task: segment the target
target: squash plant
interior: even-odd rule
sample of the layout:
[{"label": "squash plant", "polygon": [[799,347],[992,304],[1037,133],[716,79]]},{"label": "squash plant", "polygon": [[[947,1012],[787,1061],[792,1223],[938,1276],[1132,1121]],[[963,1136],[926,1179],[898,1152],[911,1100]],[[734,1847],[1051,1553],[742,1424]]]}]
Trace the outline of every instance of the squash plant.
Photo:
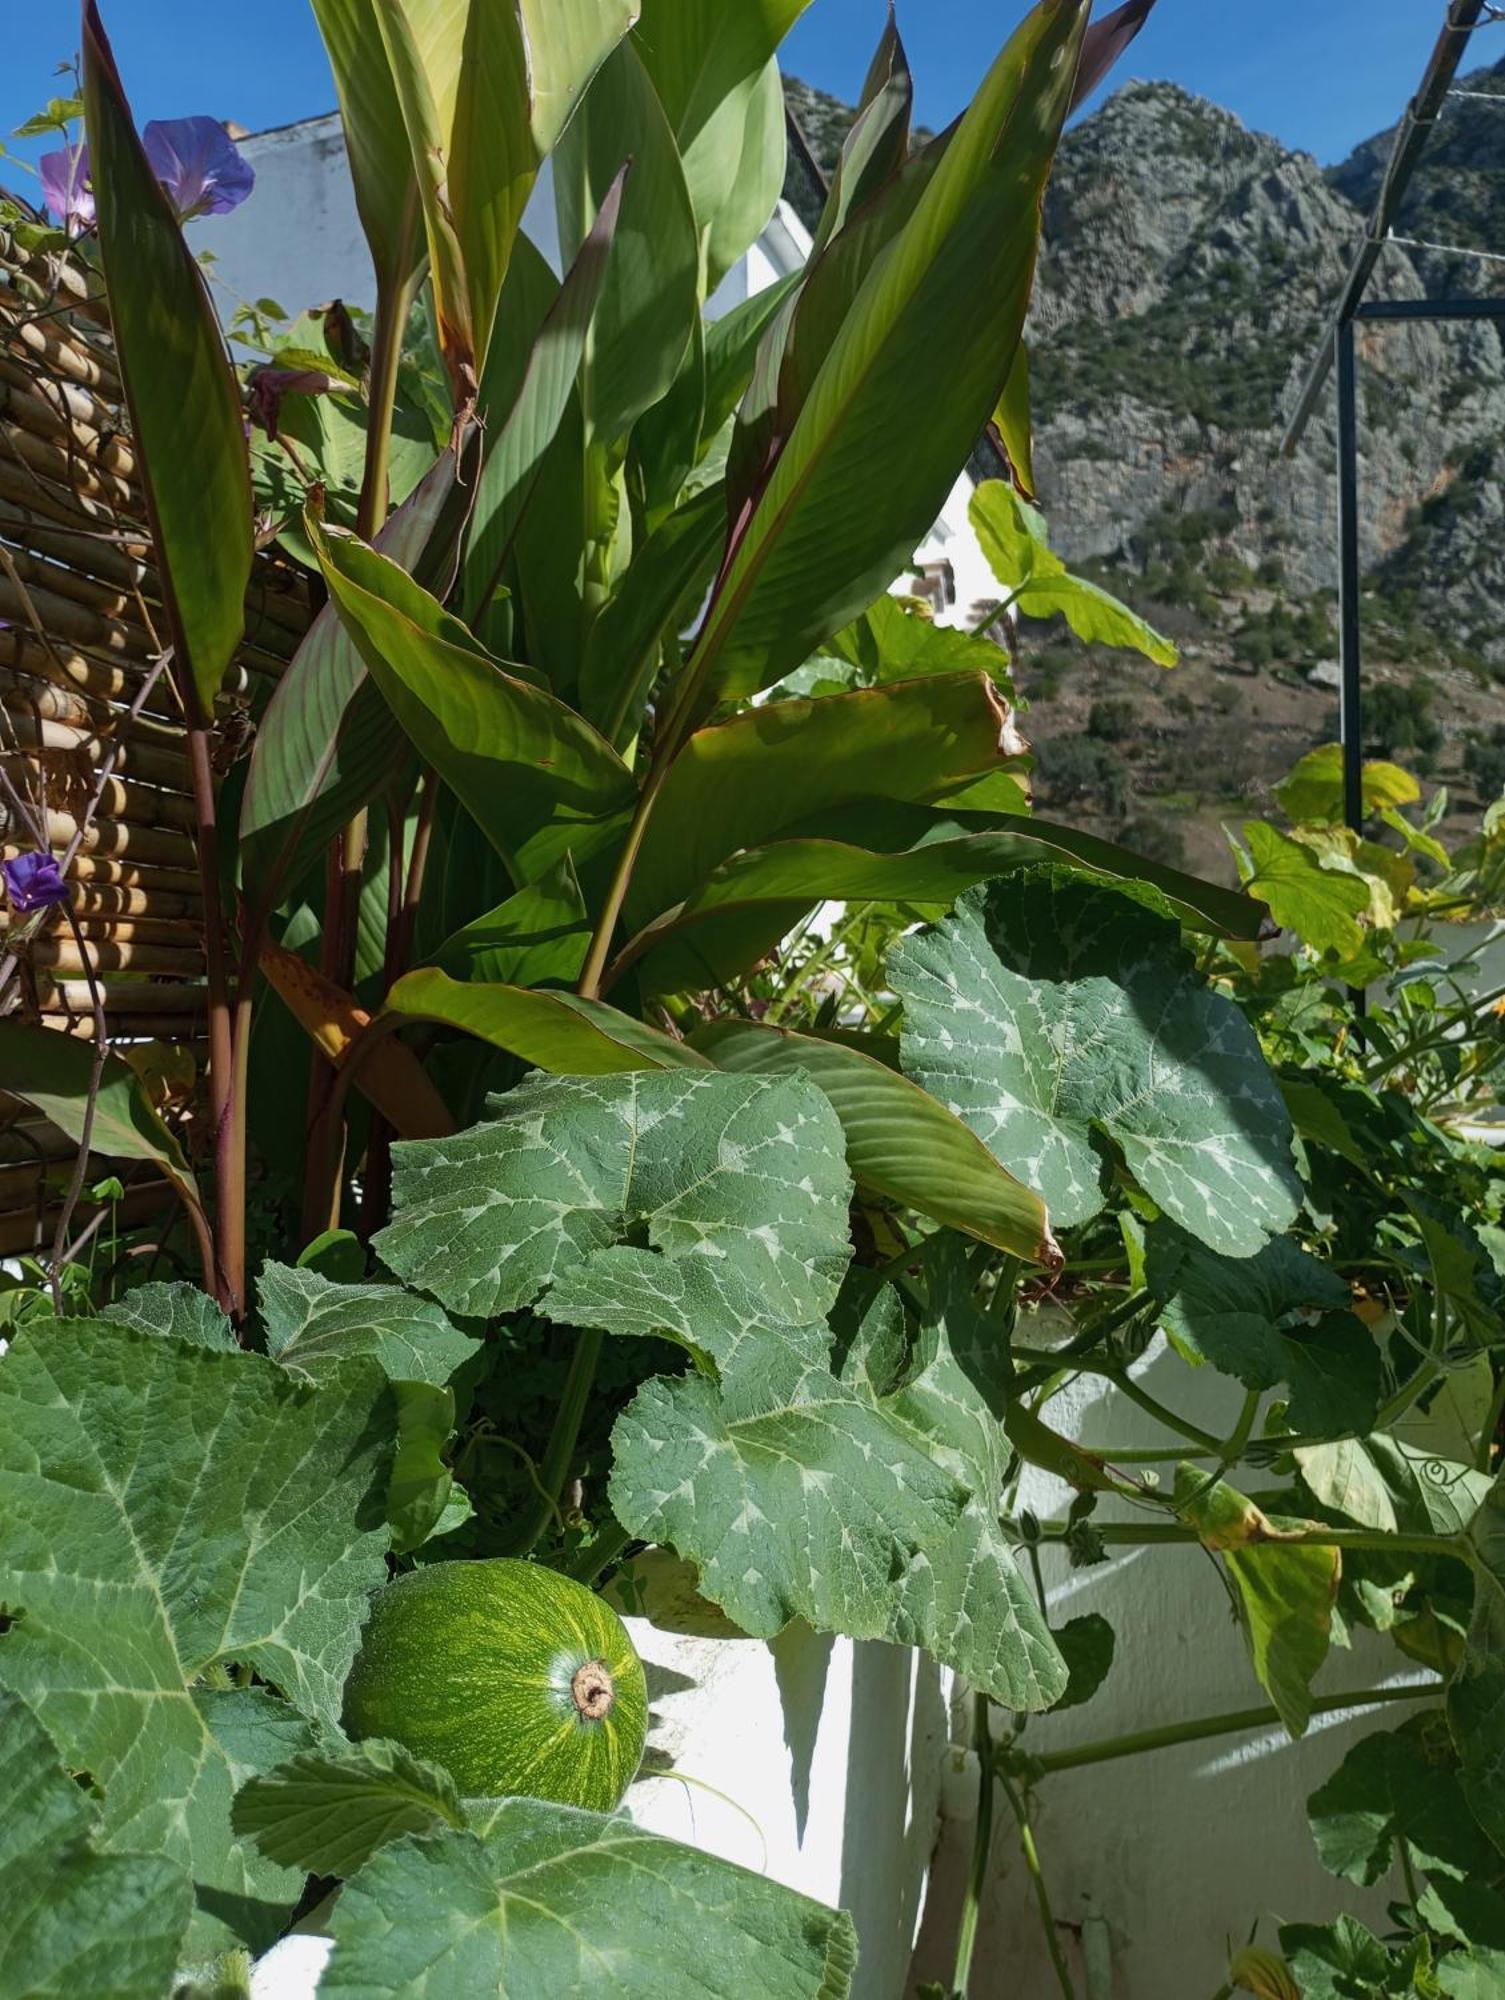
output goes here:
[{"label": "squash plant", "polygon": [[[1246,892],[1220,890],[1033,816],[1006,652],[984,635],[943,631],[887,596],[990,423],[1014,476],[978,495],[977,524],[1016,608],[1163,656],[1164,641],[1064,571],[1031,507],[1023,348],[1043,195],[1062,122],[1150,9],[1045,0],[1021,21],[951,130],[915,149],[903,44],[885,32],[804,273],[714,322],[705,304],[766,222],[784,172],[777,46],[809,0],[316,0],[377,281],[375,316],[297,322],[238,386],[203,283],[133,125],[94,0],[86,0],[81,64],[97,228],[76,247],[101,270],[170,606],[172,667],[195,777],[211,1026],[209,1156],[186,1155],[118,1058],[0,1023],[0,1082],[94,1150],[157,1160],[183,1194],[204,1281],[35,1299],[0,1364],[0,1749],[23,1803],[0,1844],[11,1909],[0,1990],[49,1991],[63,1976],[127,1996],[244,1990],[245,1963],[301,1919],[333,1941],[321,1992],[831,1995],[849,1989],[855,1943],[843,1915],[640,1831],[613,1811],[640,1747],[642,1689],[600,1588],[651,1611],[652,1551],[672,1550],[743,1632],[770,1638],[789,1623],[927,1649],[977,1690],[984,1807],[954,1986],[967,1988],[996,1778],[1029,1826],[1021,1719],[1091,1693],[1102,1635],[1052,1626],[1018,1559],[1051,1537],[1014,1503],[1025,1464],[1060,1474],[1082,1497],[1062,1535],[1090,1554],[1116,1532],[1089,1515],[1105,1495],[1219,1551],[1246,1610],[1255,1669],[1289,1727],[1305,1726],[1345,1549],[1418,1558],[1430,1617],[1480,1582],[1449,1711],[1465,1783],[1483,1787],[1497,1724],[1494,1545],[1461,1523],[1348,1522],[1307,1457],[1385,1430],[1491,1338],[1489,1285],[1421,1201],[1386,1247],[1402,1337],[1383,1350],[1342,1301],[1373,1258],[1322,1242],[1313,1147],[1371,1166],[1346,1103],[1325,1112],[1261,1050],[1258,940],[1299,864],[1251,832]],[[1190,1359],[1230,1369],[1250,1400],[1227,1440],[1172,1421],[1197,1454],[1165,1487],[1050,1427],[1052,1389],[1082,1367],[1121,1383],[1162,1321]],[[217,776],[215,700],[236,641],[253,536],[255,518],[316,576],[324,608],[261,716],[249,767]],[[809,926],[832,901],[868,921],[862,1016],[818,1002]],[[1268,1395],[1263,1451],[1304,1478],[1278,1505],[1234,1488]],[[1029,1344],[1023,1310],[1054,1286],[1081,1318],[1063,1349]],[[548,161],[564,269],[550,269],[520,225]],[[1334,878],[1373,859],[1307,842],[1299,868]],[[1345,889],[1342,970],[1378,927]],[[1016,1719],[995,1755],[989,1703]]]}]

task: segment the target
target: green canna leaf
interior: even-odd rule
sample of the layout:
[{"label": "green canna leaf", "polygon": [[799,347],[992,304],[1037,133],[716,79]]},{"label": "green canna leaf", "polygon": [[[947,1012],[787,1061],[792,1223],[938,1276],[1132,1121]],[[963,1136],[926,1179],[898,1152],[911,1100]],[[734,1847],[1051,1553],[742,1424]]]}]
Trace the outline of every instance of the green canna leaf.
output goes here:
[{"label": "green canna leaf", "polygon": [[99,234],[121,375],[138,453],[177,659],[176,672],[191,714],[207,718],[240,641],[253,552],[251,491],[240,397],[205,281],[138,138],[95,0],[86,0],[83,24],[83,84]]}]

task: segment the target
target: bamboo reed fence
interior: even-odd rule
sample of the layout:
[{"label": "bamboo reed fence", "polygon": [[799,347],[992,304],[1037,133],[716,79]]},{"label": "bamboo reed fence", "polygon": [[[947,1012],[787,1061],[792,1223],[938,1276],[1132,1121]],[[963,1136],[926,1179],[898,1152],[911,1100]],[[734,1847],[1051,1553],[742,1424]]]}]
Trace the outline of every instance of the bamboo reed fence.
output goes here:
[{"label": "bamboo reed fence", "polygon": [[[105,307],[85,267],[72,255],[30,250],[0,228],[0,859],[48,849],[62,862],[70,898],[39,923],[0,904],[0,1013],[92,1040],[101,1021],[110,1046],[129,1054],[159,1040],[202,1055],[207,1031],[203,991],[204,905],[196,865],[194,808],[175,689],[162,664],[167,632],[137,459],[131,442]],[[220,758],[228,765],[250,740],[247,722],[302,640],[312,616],[305,574],[270,550],[258,556],[247,604],[246,637],[218,704]],[[73,1163],[70,1143],[17,1099],[0,1098],[0,1257],[49,1243]],[[115,1221],[147,1220],[167,1196],[150,1178],[115,1205]]]}]

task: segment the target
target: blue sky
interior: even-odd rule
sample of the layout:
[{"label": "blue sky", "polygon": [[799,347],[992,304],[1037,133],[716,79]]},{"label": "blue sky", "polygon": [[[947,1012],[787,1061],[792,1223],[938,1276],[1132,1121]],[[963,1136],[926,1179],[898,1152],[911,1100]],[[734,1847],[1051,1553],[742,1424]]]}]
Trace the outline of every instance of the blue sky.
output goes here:
[{"label": "blue sky", "polygon": [[[1162,0],[1122,74],[1170,78],[1233,109],[1247,122],[1331,161],[1396,116],[1415,85],[1444,14],[1444,0]],[[192,8],[162,0],[101,0],[138,118],[205,113],[260,129],[330,110],[333,98],[308,0],[259,0],[252,11],[220,0],[197,0]],[[954,115],[1023,8],[1023,0],[898,0],[925,121],[940,125]],[[4,28],[6,59],[0,70],[0,134],[7,134],[58,88],[50,72],[76,46],[76,11],[70,0],[23,7],[15,0]],[[886,0],[815,0],[786,47],[787,67],[847,97],[857,90],[884,18]],[[1483,29],[1474,40],[1479,63],[1505,57],[1505,28]],[[36,143],[13,150],[35,156]]]}]

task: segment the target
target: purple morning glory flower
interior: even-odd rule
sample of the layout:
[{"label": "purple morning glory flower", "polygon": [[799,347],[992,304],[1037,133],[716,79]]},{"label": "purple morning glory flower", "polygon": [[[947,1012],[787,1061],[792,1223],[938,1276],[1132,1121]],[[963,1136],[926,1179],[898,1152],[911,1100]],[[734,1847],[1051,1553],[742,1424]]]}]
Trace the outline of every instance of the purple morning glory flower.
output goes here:
[{"label": "purple morning glory flower", "polygon": [[199,216],[229,213],[248,197],[254,185],[254,171],[217,120],[205,115],[181,119],[148,121],[143,132],[143,146],[154,171],[182,221]]},{"label": "purple morning glory flower", "polygon": [[91,228],[95,221],[95,204],[90,179],[88,146],[81,144],[46,153],[40,157],[38,168],[43,195],[47,206],[58,223],[72,234]]},{"label": "purple morning glory flower", "polygon": [[69,891],[55,856],[31,851],[0,864],[9,903],[15,914],[22,915],[63,903],[68,899]]}]

